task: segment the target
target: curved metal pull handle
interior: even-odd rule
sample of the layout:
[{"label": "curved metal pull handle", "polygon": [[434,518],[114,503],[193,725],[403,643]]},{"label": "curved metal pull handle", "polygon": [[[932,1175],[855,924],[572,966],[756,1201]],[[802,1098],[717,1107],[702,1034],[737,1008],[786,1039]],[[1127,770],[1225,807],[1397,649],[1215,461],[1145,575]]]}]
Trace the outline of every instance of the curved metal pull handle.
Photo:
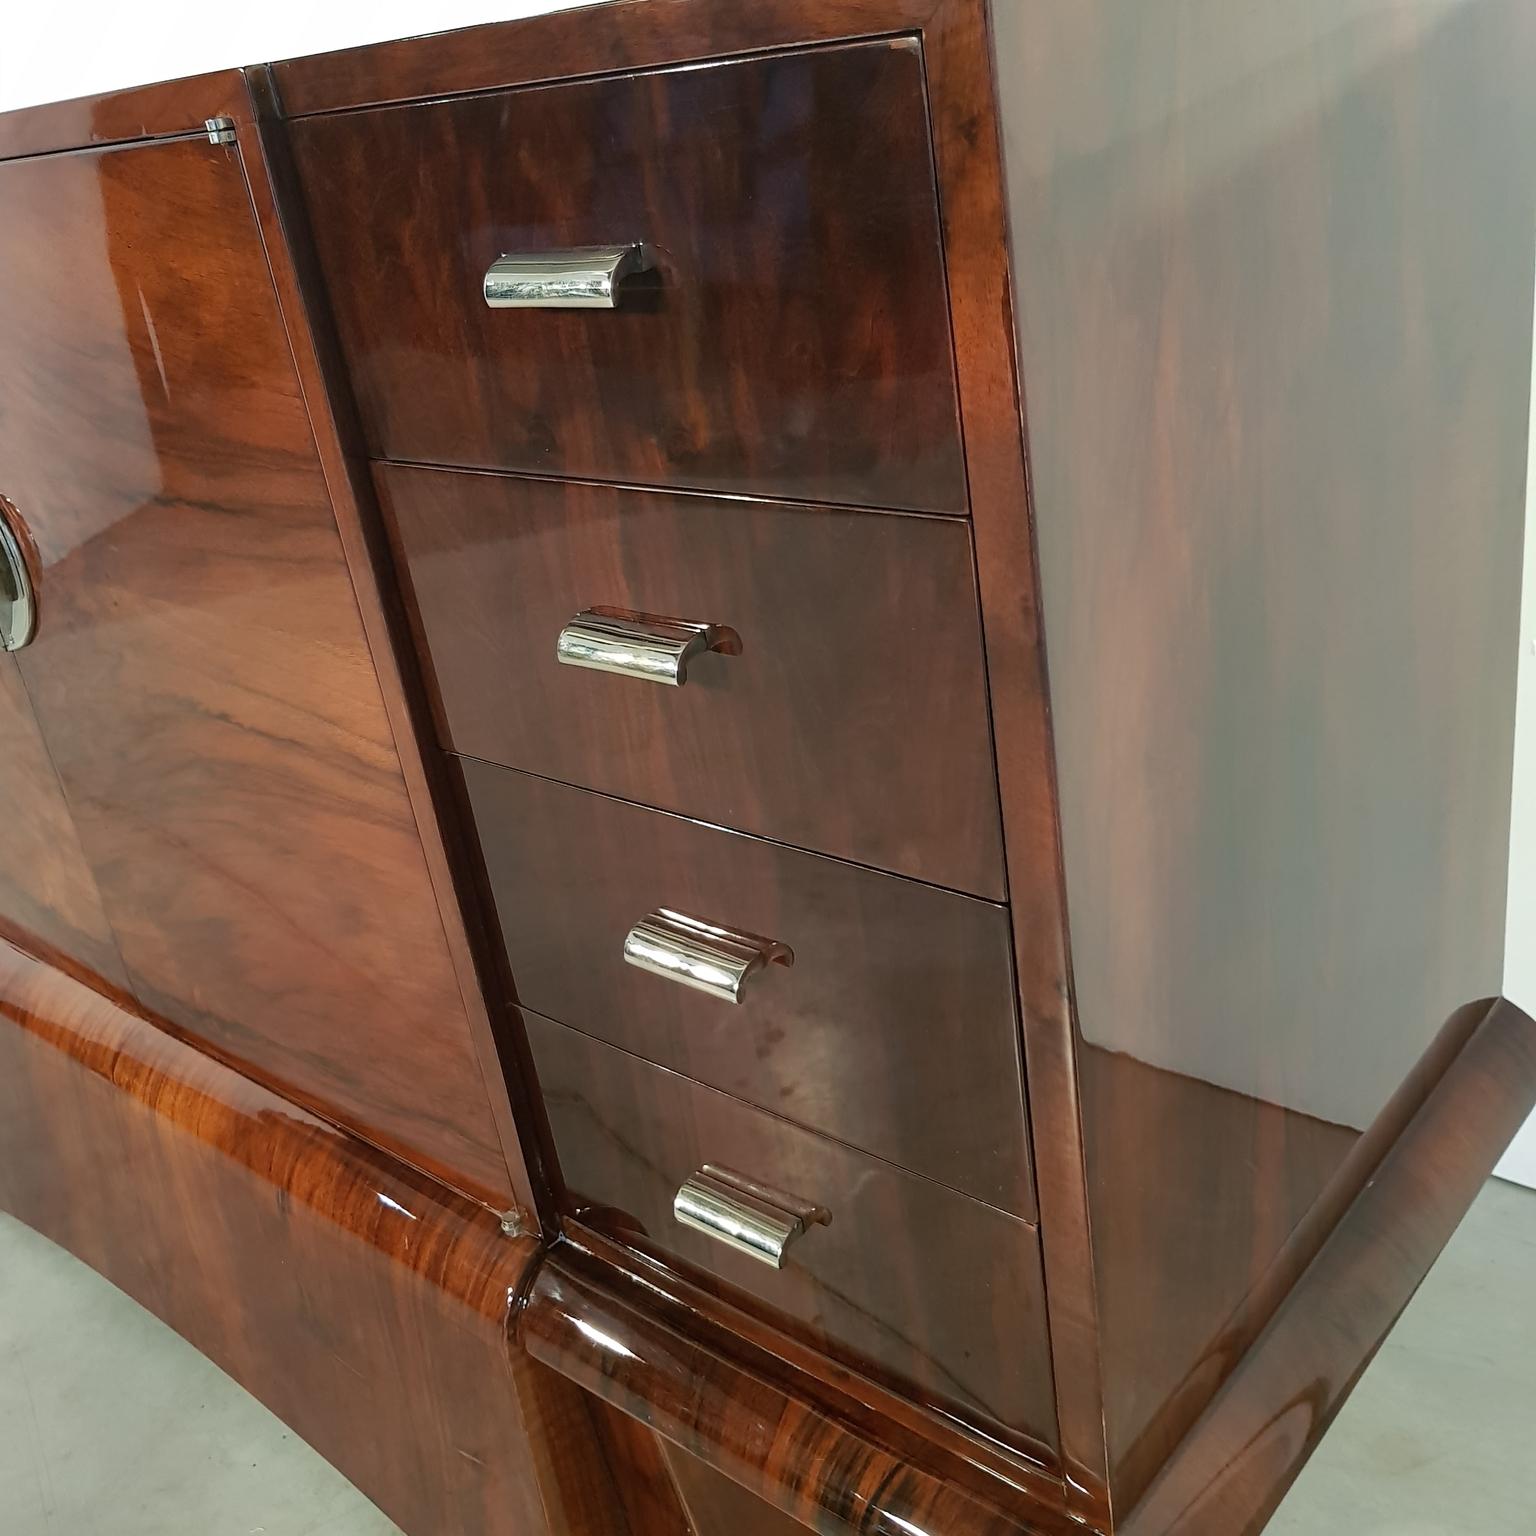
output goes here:
[{"label": "curved metal pull handle", "polygon": [[683,1183],[673,1201],[674,1216],[681,1224],[701,1232],[776,1269],[782,1268],[788,1248],[812,1225],[830,1223],[829,1211],[715,1165],[706,1164]]},{"label": "curved metal pull handle", "polygon": [[36,595],[30,572],[15,509],[7,499],[0,495],[0,651],[18,651],[30,643],[36,633],[37,615]]},{"label": "curved metal pull handle", "polygon": [[575,616],[561,631],[557,643],[558,662],[678,687],[686,684],[688,663],[695,656],[707,651],[738,655],[741,644],[734,631],[725,626],[684,621],[614,609],[588,609]]},{"label": "curved metal pull handle", "polygon": [[654,263],[647,247],[637,242],[625,245],[590,247],[558,251],[502,254],[489,268],[482,283],[485,302],[491,308],[617,309],[620,286],[626,278],[651,269]]},{"label": "curved metal pull handle", "polygon": [[667,909],[658,909],[637,922],[625,938],[622,956],[627,963],[734,1004],[742,1003],[743,988],[750,977],[770,964],[793,965],[793,952],[787,945],[755,935],[718,927]]}]

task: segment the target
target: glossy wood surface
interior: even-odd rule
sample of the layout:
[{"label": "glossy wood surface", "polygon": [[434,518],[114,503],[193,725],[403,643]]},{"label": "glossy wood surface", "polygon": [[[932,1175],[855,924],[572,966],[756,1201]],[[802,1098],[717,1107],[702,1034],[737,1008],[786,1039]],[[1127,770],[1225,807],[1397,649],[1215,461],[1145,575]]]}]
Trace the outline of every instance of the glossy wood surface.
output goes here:
[{"label": "glossy wood surface", "polygon": [[731,0],[620,0],[616,3],[578,7],[574,14],[558,13],[527,17],[514,24],[492,24],[282,60],[273,67],[286,113],[296,117],[400,100],[545,82],[586,74],[620,73],[740,54],[923,29],[946,10],[946,0],[760,0],[748,7]]},{"label": "glossy wood surface", "polygon": [[9,162],[0,168],[0,349],[19,363],[0,372],[0,477],[35,536],[42,563],[39,636],[16,659],[134,992],[146,1008],[311,1105],[497,1205],[511,1204],[508,1176],[285,338],[238,151],[203,139]]},{"label": "glossy wood surface", "polygon": [[[519,1001],[532,1009],[793,1120],[1028,1218],[1033,1211],[1006,912],[991,905],[473,761],[462,766]],[[735,1005],[636,969],[623,960],[624,938],[639,920],[660,907],[781,942],[793,950],[793,966],[773,965],[749,980]]]},{"label": "glossy wood surface", "polygon": [[0,1207],[74,1253],[175,1329],[285,1421],[412,1536],[575,1536],[570,1525],[547,1515],[520,1395],[508,1370],[506,1332],[510,1303],[537,1254],[532,1240],[506,1238],[493,1214],[320,1120],[57,972],[0,944]]},{"label": "glossy wood surface", "polygon": [[[376,474],[434,693],[442,742],[452,750],[991,898],[1003,896],[1000,835],[972,557],[966,528],[952,520],[862,514],[623,491],[605,487],[384,466]],[[555,655],[559,632],[578,613],[598,606],[730,626],[740,653],[697,656],[681,689],[560,664]]]},{"label": "glossy wood surface", "polygon": [[[372,451],[381,457],[956,513],[967,507],[920,50],[910,38],[686,71],[619,77],[485,97],[305,119],[291,129],[328,285]],[[657,266],[615,310],[489,310],[480,292],[485,271],[499,255],[634,241],[654,246]]]},{"label": "glossy wood surface", "polygon": [[229,69],[0,113],[0,160],[69,150],[94,145],[202,132],[208,117],[226,117],[237,123],[248,115],[248,103],[240,70]]},{"label": "glossy wood surface", "polygon": [[[1527,79],[1536,51],[1536,12],[1508,0],[1402,11],[1353,2],[1327,10],[1053,0],[993,7],[1013,239],[1015,298],[1048,638],[1077,1012],[1086,1058],[1134,1060],[1142,1070],[1086,1074],[1082,1102],[1111,1458],[1122,1503],[1187,1425],[1195,1402],[1166,1395],[1194,1375],[1212,1392],[1241,1355],[1207,1356],[1223,1320],[1266,1282],[1299,1215],[1326,1199],[1358,1131],[1374,1124],[1449,1012],[1501,986],[1529,392],[1536,123]],[[1133,1091],[1112,1081],[1161,1074],[1210,1090]],[[1200,1232],[1204,1278],[1193,1293],[1185,1283],[1190,1232]],[[1246,1180],[1197,1173],[1248,1165]]]},{"label": "glossy wood surface", "polygon": [[[1005,201],[996,90],[989,0],[942,0],[925,21],[922,34],[930,94],[931,129],[942,192],[943,226],[994,732],[1024,1042],[1062,1460],[1073,1512],[1094,1526],[1109,1521],[1101,1368],[1081,1135],[1071,972],[1062,880],[1054,748],[1021,406],[1009,272],[1010,210]],[[722,5],[715,15],[723,23],[733,8]]]},{"label": "glossy wood surface", "polygon": [[1300,1233],[1288,1247],[1305,1246],[1263,1331],[1223,1381],[1198,1423],[1117,1529],[1138,1536],[1258,1536],[1488,1177],[1494,1163],[1536,1103],[1536,1022],[1506,1001],[1497,999],[1459,1011],[1435,1042],[1436,1072],[1428,1082],[1411,1076],[1398,1097],[1407,1113],[1393,1137],[1373,1145],[1369,1136],[1344,1171],[1351,1190],[1319,1243]]},{"label": "glossy wood surface", "polygon": [[[862,1365],[973,1422],[991,1421],[1035,1444],[1050,1448],[1055,1440],[1051,1366],[1045,1333],[1038,1241],[1033,1227],[963,1197],[526,1011],[524,1018],[570,1208],[588,1212],[587,1220],[719,1277],[784,1316],[797,1331],[857,1368]],[[708,1162],[831,1211],[830,1223],[809,1228],[777,1271],[677,1222],[671,1204],[683,1181]]]},{"label": "glossy wood surface", "polygon": [[4,743],[0,782],[0,935],[109,988],[128,989],[127,976],[95,882],[13,656],[0,656],[0,742]]},{"label": "glossy wood surface", "polygon": [[291,151],[277,113],[270,69],[245,70],[253,116],[237,128],[252,204],[268,253],[272,278],[364,630],[485,1085],[517,1208],[531,1227],[549,1219],[551,1210],[537,1126],[503,998],[496,942],[475,888],[475,863],[442,754],[435,750],[429,705],[376,502],[356,411],[321,284]]},{"label": "glossy wood surface", "polygon": [[[776,1375],[771,1360],[728,1355],[698,1326],[679,1325],[661,1314],[645,1293],[593,1270],[580,1254],[559,1248],[542,1266],[518,1322],[518,1337],[531,1355],[650,1426],[678,1447],[811,1528],[826,1533],[883,1533],[910,1536],[912,1529],[964,1536],[1026,1532],[1049,1536],[1086,1528],[1066,1520],[1056,1503],[1000,1489],[997,1502],[979,1498],[862,1434]],[[724,1504],[733,1521],[744,1518],[739,1499]],[[732,1525],[723,1529],[761,1531],[761,1524]]]}]

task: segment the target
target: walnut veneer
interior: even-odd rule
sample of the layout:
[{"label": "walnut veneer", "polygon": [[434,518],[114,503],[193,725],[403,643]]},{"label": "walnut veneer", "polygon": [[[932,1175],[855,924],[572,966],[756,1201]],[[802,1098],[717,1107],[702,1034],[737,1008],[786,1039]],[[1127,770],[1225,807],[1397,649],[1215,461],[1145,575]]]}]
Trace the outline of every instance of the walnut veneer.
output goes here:
[{"label": "walnut veneer", "polygon": [[[416,1536],[782,1536],[796,1525],[865,1536],[1252,1536],[1261,1529],[1536,1097],[1536,1026],[1502,996],[1536,201],[1530,6],[1207,8],[1176,0],[625,0],[0,116],[0,506],[38,610],[37,635],[0,666],[0,1202],[97,1265],[262,1396]],[[639,242],[644,258],[608,308],[489,308],[481,282],[496,259]],[[610,672],[560,664],[556,639],[583,612],[608,625]],[[651,650],[688,648],[684,686],[659,686]]]}]

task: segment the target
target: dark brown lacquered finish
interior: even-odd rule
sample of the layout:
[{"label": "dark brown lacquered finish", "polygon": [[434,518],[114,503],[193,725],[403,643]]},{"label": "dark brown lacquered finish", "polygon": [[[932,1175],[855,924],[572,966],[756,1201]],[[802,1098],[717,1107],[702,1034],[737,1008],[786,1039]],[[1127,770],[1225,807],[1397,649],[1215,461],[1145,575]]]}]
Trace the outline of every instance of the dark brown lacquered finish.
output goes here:
[{"label": "dark brown lacquered finish", "polygon": [[[378,479],[438,705],[440,734],[449,749],[992,898],[1004,895],[1000,838],[972,557],[967,529],[953,520],[742,504],[578,485],[379,466]],[[555,645],[563,626],[588,608],[613,608],[729,627],[736,654],[706,653],[690,661],[685,686],[673,687],[558,663]],[[858,785],[879,782],[879,794],[859,793]]]},{"label": "dark brown lacquered finish", "polygon": [[240,71],[231,69],[0,113],[0,160],[110,143],[170,136],[203,131],[206,120],[214,116],[239,121],[248,113],[247,98]]},{"label": "dark brown lacquered finish", "polygon": [[577,1536],[570,1527],[546,1518],[527,1417],[507,1368],[506,1329],[510,1301],[537,1256],[531,1239],[507,1239],[494,1215],[267,1091],[68,978],[0,944],[0,1207],[74,1253],[183,1335],[275,1412],[413,1536]]},{"label": "dark brown lacquered finish", "polygon": [[[592,1269],[581,1254],[561,1249],[543,1264],[518,1321],[518,1338],[531,1355],[650,1426],[674,1444],[804,1524],[829,1536],[910,1536],[913,1530],[956,1536],[1064,1536],[1069,1530],[1090,1535],[1048,1503],[999,1487],[997,1502],[985,1501],[865,1436],[774,1375],[774,1362],[761,1359],[741,1360],[718,1349],[701,1326],[678,1325],[659,1315],[645,1293]],[[700,1526],[721,1536],[727,1529],[778,1532],[773,1525]],[[740,1520],[742,1503],[731,1499],[724,1508]]]},{"label": "dark brown lacquered finish", "polygon": [[16,657],[135,994],[148,1009],[314,1106],[491,1202],[511,1204],[508,1176],[286,342],[238,151],[199,139],[6,163],[0,170],[0,351],[27,364],[0,370],[0,487],[26,518],[41,555],[39,635]]},{"label": "dark brown lacquered finish", "polygon": [[95,883],[13,656],[0,655],[0,868],[0,935],[108,988],[127,990],[127,977]]},{"label": "dark brown lacquered finish", "polygon": [[1280,1261],[1284,1281],[1268,1324],[1227,1375],[1194,1428],[1118,1528],[1133,1536],[1257,1536],[1488,1177],[1490,1168],[1536,1104],[1536,1022],[1503,999],[1466,1007],[1449,1021],[1425,1062],[1393,1099],[1390,1135],[1367,1133],[1342,1169],[1344,1191],[1319,1231],[1294,1235]]},{"label": "dark brown lacquered finish", "polygon": [[[1033,1216],[1006,911],[995,906],[468,760],[462,766],[520,1002],[582,1031],[1023,1216]],[[662,908],[789,945],[793,966],[773,965],[747,982],[736,1005],[635,968],[623,959],[624,940],[634,923]]]},{"label": "dark brown lacquered finish", "polygon": [[[1083,1118],[1109,1448],[1117,1505],[1127,1509],[1228,1375],[1246,1376],[1255,1295],[1272,1295],[1297,1223],[1336,1209],[1357,1131],[1402,1131],[1386,1106],[1453,1008],[1501,990],[1530,373],[1531,229],[1536,216],[1536,11],[1505,0],[1446,14],[1391,11],[1354,0],[1321,11],[1143,5],[1134,0],[1050,0],[992,6],[1012,224],[1015,298],[1049,649],[1076,1008],[1084,1047]],[[1327,1364],[1325,1306],[1299,1372],[1263,1412],[1300,1443],[1364,1357],[1347,1335]],[[1406,1232],[1399,1279],[1382,1237],[1383,1295],[1416,1281],[1428,1260]],[[1242,1480],[1289,1463],[1268,1439]],[[1040,1159],[1042,1232],[1054,1234],[1044,1158]],[[976,505],[984,613],[988,557]],[[1292,1306],[1320,1304],[1304,1285]]]},{"label": "dark brown lacquered finish", "polygon": [[[723,1279],[766,1305],[832,1353],[974,1421],[1001,1425],[1026,1442],[1050,1448],[1055,1441],[1050,1360],[1045,1335],[1038,1241],[1032,1226],[816,1135],[536,1015],[524,1015],[552,1136],[571,1204],[608,1228]],[[827,1225],[813,1225],[791,1247],[780,1271],[678,1223],[671,1206],[681,1183],[708,1162],[831,1211]]]},{"label": "dark brown lacquered finish", "polygon": [[[373,453],[383,457],[958,513],[966,501],[920,49],[906,40],[305,120],[291,130],[329,290]],[[489,310],[480,291],[487,268],[501,255],[633,242],[652,245],[657,265],[614,310]]]}]

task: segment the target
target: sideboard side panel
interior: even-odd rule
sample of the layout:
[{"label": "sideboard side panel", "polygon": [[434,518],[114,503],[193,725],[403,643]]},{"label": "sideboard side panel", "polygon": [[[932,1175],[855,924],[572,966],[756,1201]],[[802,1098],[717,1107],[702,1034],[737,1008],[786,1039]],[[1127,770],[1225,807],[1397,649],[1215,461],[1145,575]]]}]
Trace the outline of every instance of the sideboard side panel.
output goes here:
[{"label": "sideboard side panel", "polygon": [[1500,992],[1527,431],[1536,183],[1536,13],[1521,0],[1232,7],[1200,0],[998,0],[992,7],[1002,99],[1017,321],[1048,646],[1108,1428],[1118,1499],[1130,1497],[1188,1429],[1190,1407],[1234,1362],[1213,1347],[1311,1210],[1335,1193],[1345,1159],[1456,1008]]}]

